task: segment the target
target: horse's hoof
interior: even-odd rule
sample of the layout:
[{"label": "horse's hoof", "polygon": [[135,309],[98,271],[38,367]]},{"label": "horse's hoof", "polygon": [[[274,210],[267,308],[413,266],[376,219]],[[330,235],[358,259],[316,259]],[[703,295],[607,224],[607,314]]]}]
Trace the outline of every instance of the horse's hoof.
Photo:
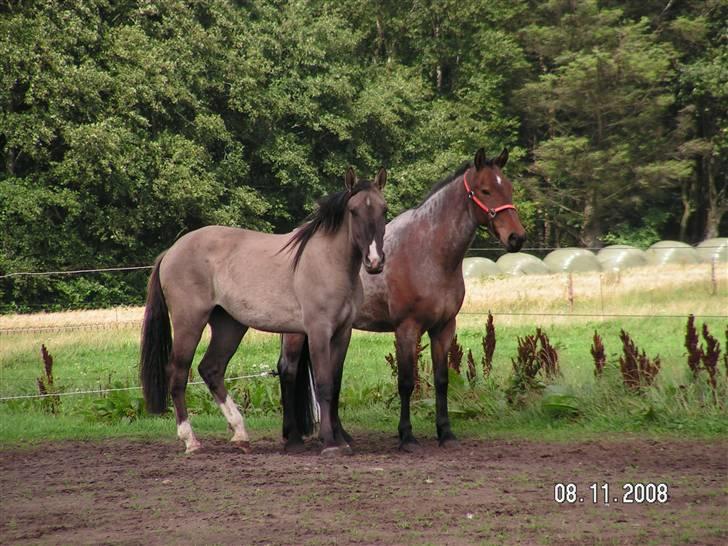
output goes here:
[{"label": "horse's hoof", "polygon": [[460,447],[460,443],[457,439],[454,434],[448,433],[442,437],[439,441],[439,446],[443,448],[452,449]]},{"label": "horse's hoof", "polygon": [[339,446],[341,450],[343,455],[351,455],[353,454],[353,450],[350,445],[346,444]]},{"label": "horse's hoof", "polygon": [[287,441],[284,445],[284,451],[287,453],[296,454],[301,453],[305,451],[305,446],[303,441],[297,441],[293,442]]},{"label": "horse's hoof", "polygon": [[185,454],[192,454],[202,449],[202,445],[198,442],[190,444],[186,447]]},{"label": "horse's hoof", "polygon": [[243,454],[248,454],[252,452],[252,448],[250,442],[248,441],[241,441],[237,440],[235,441],[231,441],[232,445],[239,449]]},{"label": "horse's hoof", "polygon": [[323,448],[320,454],[321,457],[330,458],[338,457],[344,455],[352,453],[349,447],[349,453],[346,453],[345,449],[341,446],[334,446],[332,447]]},{"label": "horse's hoof", "polygon": [[341,431],[341,435],[346,443],[349,445],[353,444],[353,439],[351,436],[347,431],[342,428]]},{"label": "horse's hoof", "polygon": [[400,442],[399,446],[399,450],[408,453],[416,453],[420,451],[421,447],[415,439]]}]

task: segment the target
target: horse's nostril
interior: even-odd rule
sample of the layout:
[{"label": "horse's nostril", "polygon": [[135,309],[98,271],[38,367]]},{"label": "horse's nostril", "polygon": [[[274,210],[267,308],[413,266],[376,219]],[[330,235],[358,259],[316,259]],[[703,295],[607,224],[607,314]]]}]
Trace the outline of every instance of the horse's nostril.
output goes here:
[{"label": "horse's nostril", "polygon": [[521,248],[525,240],[525,236],[514,233],[510,233],[508,240],[508,245],[512,251],[519,251]]}]

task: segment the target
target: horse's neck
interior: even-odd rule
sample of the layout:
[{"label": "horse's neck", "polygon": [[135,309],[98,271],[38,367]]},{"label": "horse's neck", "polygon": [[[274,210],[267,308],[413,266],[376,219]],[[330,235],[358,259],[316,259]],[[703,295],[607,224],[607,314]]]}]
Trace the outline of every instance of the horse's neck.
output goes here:
[{"label": "horse's neck", "polygon": [[472,242],[479,225],[473,210],[473,205],[468,198],[462,182],[462,176],[459,176],[427,199],[421,206],[414,210],[411,225],[413,229],[424,230],[428,235],[429,252],[438,257],[445,267],[454,267],[459,265]]},{"label": "horse's neck", "polygon": [[345,270],[348,275],[350,280],[354,282],[358,280],[358,272],[362,265],[363,257],[359,248],[354,242],[351,230],[351,214],[347,212],[340,228],[334,233],[327,236],[331,238],[328,248],[328,253],[331,258],[336,260],[338,265]]}]

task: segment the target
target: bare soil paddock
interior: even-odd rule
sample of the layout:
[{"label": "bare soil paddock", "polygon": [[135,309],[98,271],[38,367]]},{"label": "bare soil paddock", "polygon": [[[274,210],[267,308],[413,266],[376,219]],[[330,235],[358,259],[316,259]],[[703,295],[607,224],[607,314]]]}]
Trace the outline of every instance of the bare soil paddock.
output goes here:
[{"label": "bare soil paddock", "polygon": [[[254,453],[244,456],[222,440],[207,438],[205,451],[186,457],[179,442],[114,440],[99,442],[65,442],[0,449],[0,543],[27,544],[109,543],[114,544],[555,544],[728,544],[728,441],[689,441],[632,439],[561,443],[547,443],[522,440],[464,440],[458,449],[444,450],[426,440],[420,453],[411,456],[397,452],[395,439],[384,434],[359,434],[354,456],[322,460],[313,441],[304,454],[282,454],[278,438],[254,438]],[[621,497],[623,483],[667,483],[670,499],[664,504],[591,503],[591,482],[609,482],[612,496]],[[576,482],[582,503],[559,504],[554,501],[554,482]]]}]

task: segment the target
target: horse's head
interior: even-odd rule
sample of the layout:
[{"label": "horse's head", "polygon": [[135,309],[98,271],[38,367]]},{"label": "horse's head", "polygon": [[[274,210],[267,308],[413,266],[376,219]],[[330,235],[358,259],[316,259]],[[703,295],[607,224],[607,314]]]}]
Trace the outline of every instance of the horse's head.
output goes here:
[{"label": "horse's head", "polygon": [[487,159],[483,148],[479,148],[475,156],[474,167],[467,170],[464,175],[464,184],[468,197],[476,204],[475,213],[479,223],[486,226],[493,235],[497,237],[509,252],[519,252],[526,238],[525,231],[521,223],[517,212],[512,203],[512,183],[501,170],[505,165],[508,159],[508,152],[505,148],[499,156],[493,159]]},{"label": "horse's head", "polygon": [[386,183],[387,174],[385,169],[381,167],[373,181],[357,181],[353,168],[349,167],[345,176],[345,185],[351,194],[347,206],[351,216],[351,231],[354,244],[359,248],[363,257],[363,263],[367,273],[376,274],[383,270],[385,259],[383,244],[386,220],[385,216],[387,209],[382,190]]}]

